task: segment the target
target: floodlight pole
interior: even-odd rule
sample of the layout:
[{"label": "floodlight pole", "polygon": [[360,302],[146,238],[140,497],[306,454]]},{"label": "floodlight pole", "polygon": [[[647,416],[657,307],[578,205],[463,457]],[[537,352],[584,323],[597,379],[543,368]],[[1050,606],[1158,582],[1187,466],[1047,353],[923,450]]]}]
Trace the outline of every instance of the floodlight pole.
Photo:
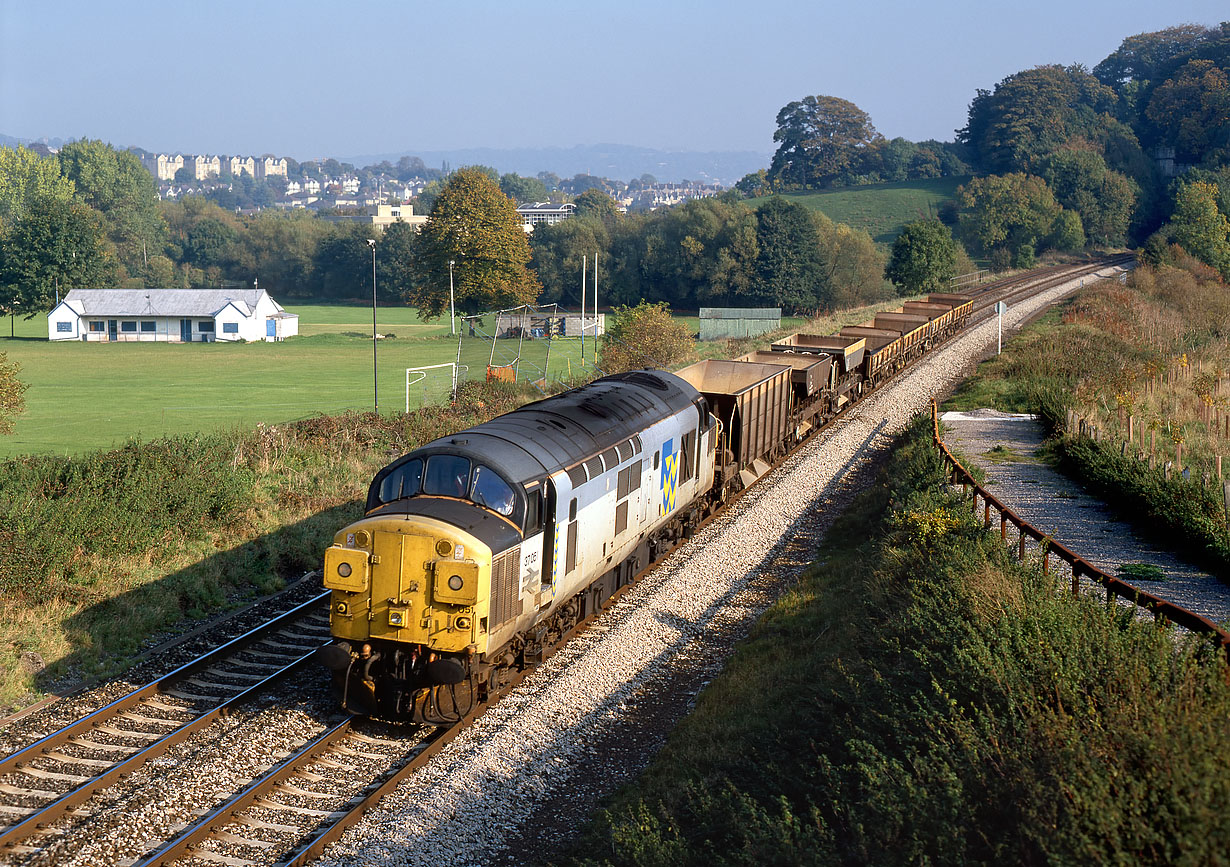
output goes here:
[{"label": "floodlight pole", "polygon": [[372,251],[372,315],[373,365],[373,387],[374,413],[378,414],[379,408],[378,402],[377,351],[376,292],[376,239],[366,239]]},{"label": "floodlight pole", "polygon": [[450,258],[449,263],[450,291],[450,309],[452,328],[452,334],[456,336],[455,313],[454,288],[453,279],[453,269],[456,261]]}]

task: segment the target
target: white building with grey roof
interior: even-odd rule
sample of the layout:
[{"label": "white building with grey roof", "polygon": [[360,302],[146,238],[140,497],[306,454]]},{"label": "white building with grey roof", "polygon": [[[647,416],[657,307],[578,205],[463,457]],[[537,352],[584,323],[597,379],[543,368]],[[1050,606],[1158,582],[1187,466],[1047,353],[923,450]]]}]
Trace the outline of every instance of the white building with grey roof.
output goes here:
[{"label": "white building with grey roof", "polygon": [[298,334],[298,315],[287,312],[262,289],[193,290],[171,289],[74,289],[68,293],[48,315],[49,340],[75,340],[97,342],[191,342],[279,340]]}]

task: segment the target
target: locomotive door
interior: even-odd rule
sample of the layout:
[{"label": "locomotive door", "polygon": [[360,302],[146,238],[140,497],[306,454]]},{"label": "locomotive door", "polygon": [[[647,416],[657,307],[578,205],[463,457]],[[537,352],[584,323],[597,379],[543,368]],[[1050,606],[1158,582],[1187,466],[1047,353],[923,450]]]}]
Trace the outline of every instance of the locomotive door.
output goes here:
[{"label": "locomotive door", "polygon": [[554,585],[555,579],[555,556],[557,525],[557,492],[554,482],[548,479],[545,488],[545,508],[543,558],[543,577]]}]

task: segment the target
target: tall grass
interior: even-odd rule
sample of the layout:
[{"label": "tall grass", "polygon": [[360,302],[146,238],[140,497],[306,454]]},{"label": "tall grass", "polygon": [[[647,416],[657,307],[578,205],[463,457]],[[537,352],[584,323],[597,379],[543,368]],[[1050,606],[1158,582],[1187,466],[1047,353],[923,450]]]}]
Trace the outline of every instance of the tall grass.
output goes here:
[{"label": "tall grass", "polygon": [[[149,636],[185,618],[207,617],[246,598],[270,592],[318,564],[335,531],[360,514],[368,482],[380,466],[423,443],[486,420],[530,399],[530,394],[509,385],[465,383],[457,404],[426,408],[407,415],[350,414],[204,436],[161,439],[75,457],[31,456],[0,463],[0,590],[5,596],[6,615],[0,622],[0,706],[28,702],[54,682],[118,670]],[[22,654],[37,654],[49,667],[39,675],[18,663]]]},{"label": "tall grass", "polygon": [[[1216,456],[1230,454],[1230,290],[1214,271],[1189,259],[1181,267],[1137,268],[1123,285],[1110,280],[1088,287],[1057,312],[1048,315],[1013,339],[999,358],[982,366],[945,406],[956,410],[990,405],[1000,409],[1037,412],[1054,438],[1050,451],[1061,469],[1097,491],[1143,529],[1230,580],[1230,541],[1221,486],[1216,477]],[[1080,436],[1080,425],[1069,430],[1069,411],[1099,433],[1096,441]]]},{"label": "tall grass", "polygon": [[1223,863],[1230,846],[1230,785],[1224,774],[1230,704],[1224,661],[1199,641],[1181,639],[1092,599],[1075,599],[1039,569],[1019,564],[946,488],[942,469],[928,443],[927,420],[920,419],[900,444],[879,481],[831,531],[809,576],[768,612],[641,779],[613,797],[563,860],[567,864],[643,865],[1073,863]]}]

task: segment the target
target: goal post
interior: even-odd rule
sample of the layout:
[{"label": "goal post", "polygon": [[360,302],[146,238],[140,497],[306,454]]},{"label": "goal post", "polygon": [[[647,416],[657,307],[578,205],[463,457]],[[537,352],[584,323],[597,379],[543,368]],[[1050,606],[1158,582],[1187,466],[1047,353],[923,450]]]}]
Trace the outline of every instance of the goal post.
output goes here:
[{"label": "goal post", "polygon": [[424,397],[421,406],[429,402],[429,390],[433,399],[436,394],[456,394],[459,379],[469,368],[465,365],[458,366],[454,361],[446,363],[406,368],[405,385],[405,412],[410,413],[412,388],[421,385]]}]

